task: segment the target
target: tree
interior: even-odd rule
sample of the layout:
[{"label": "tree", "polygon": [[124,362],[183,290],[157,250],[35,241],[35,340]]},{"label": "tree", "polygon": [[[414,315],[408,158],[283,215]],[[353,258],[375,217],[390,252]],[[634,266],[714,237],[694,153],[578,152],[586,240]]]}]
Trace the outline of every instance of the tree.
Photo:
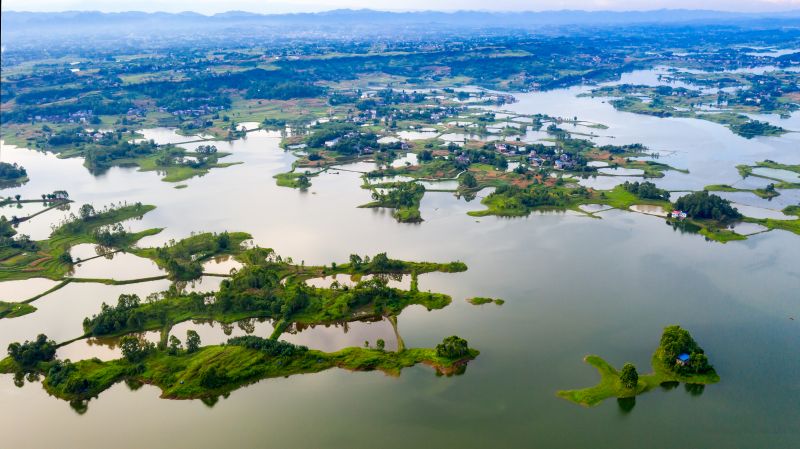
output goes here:
[{"label": "tree", "polygon": [[356,269],[360,268],[363,262],[362,258],[358,255],[356,254],[351,254],[349,258],[351,266]]},{"label": "tree", "polygon": [[85,220],[95,215],[95,211],[94,207],[90,204],[85,204],[80,207],[79,212],[81,219]]},{"label": "tree", "polygon": [[191,353],[196,352],[199,348],[201,344],[201,340],[199,335],[196,331],[192,330],[187,330],[186,346],[187,352]]},{"label": "tree", "polygon": [[176,336],[172,335],[169,338],[169,347],[168,351],[171,355],[175,355],[182,349],[181,346],[181,342]]},{"label": "tree", "polygon": [[155,345],[152,343],[147,341],[140,337],[131,335],[125,335],[120,340],[120,345],[124,357],[131,362],[141,362],[149,353],[155,349]]},{"label": "tree", "polygon": [[634,365],[630,363],[625,363],[620,373],[620,381],[623,387],[628,389],[632,389],[636,387],[638,383],[639,376],[637,371]]},{"label": "tree", "polygon": [[379,351],[384,351],[385,347],[385,341],[382,339],[378,339],[376,343],[376,346]]},{"label": "tree", "polygon": [[460,181],[461,186],[468,188],[473,188],[477,187],[477,181],[474,175],[470,172],[466,172],[461,176]]}]

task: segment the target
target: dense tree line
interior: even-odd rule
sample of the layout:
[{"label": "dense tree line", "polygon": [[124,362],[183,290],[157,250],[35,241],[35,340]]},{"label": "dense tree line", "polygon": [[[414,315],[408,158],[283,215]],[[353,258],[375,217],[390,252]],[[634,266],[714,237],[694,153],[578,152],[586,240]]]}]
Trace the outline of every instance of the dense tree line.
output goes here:
[{"label": "dense tree line", "polygon": [[689,216],[697,218],[718,220],[723,221],[741,218],[742,216],[737,209],[731,206],[731,202],[707,191],[700,191],[691,193],[680,198],[675,202],[674,208],[686,212]]},{"label": "dense tree line", "polygon": [[0,162],[0,181],[10,181],[27,176],[27,172],[25,168],[21,166],[16,163],[12,163]]},{"label": "dense tree line", "polygon": [[33,105],[18,107],[8,111],[3,111],[2,116],[2,123],[14,122],[18,123],[27,121],[36,116],[45,117],[58,117],[62,120],[66,119],[70,114],[81,112],[88,112],[94,115],[113,115],[124,114],[135,106],[130,100],[124,99],[116,99],[108,100],[99,95],[89,95],[77,98],[74,102],[61,103],[45,105]]},{"label": "dense tree line", "polygon": [[622,185],[626,190],[644,199],[669,200],[670,194],[667,190],[657,188],[655,184],[649,181],[639,182],[637,181],[632,183],[627,181]]},{"label": "dense tree line", "polygon": [[102,302],[100,313],[84,319],[83,326],[85,331],[93,335],[107,335],[119,332],[128,328],[133,329],[140,329],[144,324],[146,316],[139,308],[141,301],[138,295],[134,294],[121,294],[115,307]]},{"label": "dense tree line", "polygon": [[251,335],[241,336],[228,339],[227,344],[233,346],[240,346],[261,351],[272,357],[289,357],[307,352],[308,348],[304,346],[296,345],[286,342],[277,340],[267,339]]},{"label": "dense tree line", "polygon": [[534,185],[529,188],[525,189],[512,185],[502,185],[486,198],[490,199],[498,197],[517,202],[522,206],[527,208],[544,207],[550,206],[555,207],[560,207],[569,205],[572,199],[569,193],[562,189],[554,188],[541,185]]},{"label": "dense tree line", "polygon": [[307,82],[289,81],[280,82],[270,81],[260,81],[252,83],[245,93],[245,98],[256,99],[266,99],[287,100],[297,98],[311,98],[320,96],[326,92],[324,88]]}]

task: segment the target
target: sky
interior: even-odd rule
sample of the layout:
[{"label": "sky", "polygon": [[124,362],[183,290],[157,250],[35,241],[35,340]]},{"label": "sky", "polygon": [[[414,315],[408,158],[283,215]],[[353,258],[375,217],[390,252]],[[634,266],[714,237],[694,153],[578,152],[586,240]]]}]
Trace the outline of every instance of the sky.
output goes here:
[{"label": "sky", "polygon": [[359,9],[364,8],[392,11],[437,10],[444,11],[467,10],[509,11],[535,11],[569,9],[592,10],[649,10],[667,8],[703,9],[729,11],[761,12],[800,9],[800,0],[591,0],[491,0],[426,0],[285,0],[277,2],[262,0],[171,0],[167,2],[163,0],[2,0],[2,10],[37,11],[92,10],[107,12],[134,11],[153,12],[157,11],[172,12],[192,11],[207,14],[236,10],[265,13],[309,12],[345,8]]}]

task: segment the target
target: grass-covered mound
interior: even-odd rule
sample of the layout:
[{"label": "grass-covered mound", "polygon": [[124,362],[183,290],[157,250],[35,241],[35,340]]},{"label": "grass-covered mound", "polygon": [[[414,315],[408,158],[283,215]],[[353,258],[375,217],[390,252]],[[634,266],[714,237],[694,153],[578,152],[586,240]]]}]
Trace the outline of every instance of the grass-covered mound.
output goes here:
[{"label": "grass-covered mound", "polygon": [[652,357],[653,373],[639,375],[632,364],[627,364],[621,372],[597,355],[588,355],[583,360],[597,369],[601,378],[599,383],[592,387],[574,390],[562,390],[557,392],[557,396],[585,406],[593,406],[609,398],[629,398],[649,391],[667,382],[680,382],[703,385],[719,382],[719,377],[709,362],[704,352],[687,331],[677,326],[669,326],[664,329],[659,346]]}]

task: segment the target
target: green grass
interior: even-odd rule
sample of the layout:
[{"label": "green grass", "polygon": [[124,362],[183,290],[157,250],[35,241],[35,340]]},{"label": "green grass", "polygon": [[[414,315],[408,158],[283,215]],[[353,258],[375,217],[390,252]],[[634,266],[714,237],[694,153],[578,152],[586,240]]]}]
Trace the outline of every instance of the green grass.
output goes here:
[{"label": "green grass", "polygon": [[779,163],[770,160],[766,160],[757,163],[756,166],[761,167],[791,171],[796,173],[800,173],[800,164],[793,164],[795,165]]},{"label": "green grass", "polygon": [[[759,224],[766,227],[770,230],[775,230],[775,229],[788,231],[798,235],[800,235],[800,218],[792,220],[781,220],[769,218],[761,219],[745,217],[744,221],[747,222]],[[792,213],[787,213],[786,209],[793,211],[797,206],[790,206],[783,210],[786,215],[796,215],[796,211]]]},{"label": "green grass", "polygon": [[654,372],[647,374],[640,374],[638,382],[635,388],[628,388],[620,384],[619,371],[599,356],[595,355],[589,355],[584,358],[584,362],[596,368],[600,377],[599,383],[592,387],[573,390],[561,390],[557,392],[557,396],[584,406],[594,406],[609,398],[629,398],[650,391],[665,382],[676,381],[694,384],[711,384],[719,381],[719,376],[713,371],[707,374],[688,376],[683,376],[675,373],[661,363],[654,353],[652,361]]},{"label": "green grass", "polygon": [[786,215],[791,215],[800,216],[800,205],[790,205],[783,209],[782,212]]},{"label": "green grass", "polygon": [[295,188],[300,189],[306,189],[312,185],[310,178],[318,175],[321,172],[314,173],[310,172],[302,173],[292,171],[290,172],[280,173],[272,177],[276,179],[276,184],[281,187]]},{"label": "green grass", "polygon": [[0,301],[0,319],[5,318],[13,318],[23,316],[36,311],[37,309],[33,306],[29,304],[25,303],[12,303],[8,302]]},{"label": "green grass", "polygon": [[735,188],[729,185],[725,184],[714,184],[712,185],[708,185],[704,187],[704,190],[712,192],[716,191],[723,192],[735,192],[746,191],[746,190]]}]

